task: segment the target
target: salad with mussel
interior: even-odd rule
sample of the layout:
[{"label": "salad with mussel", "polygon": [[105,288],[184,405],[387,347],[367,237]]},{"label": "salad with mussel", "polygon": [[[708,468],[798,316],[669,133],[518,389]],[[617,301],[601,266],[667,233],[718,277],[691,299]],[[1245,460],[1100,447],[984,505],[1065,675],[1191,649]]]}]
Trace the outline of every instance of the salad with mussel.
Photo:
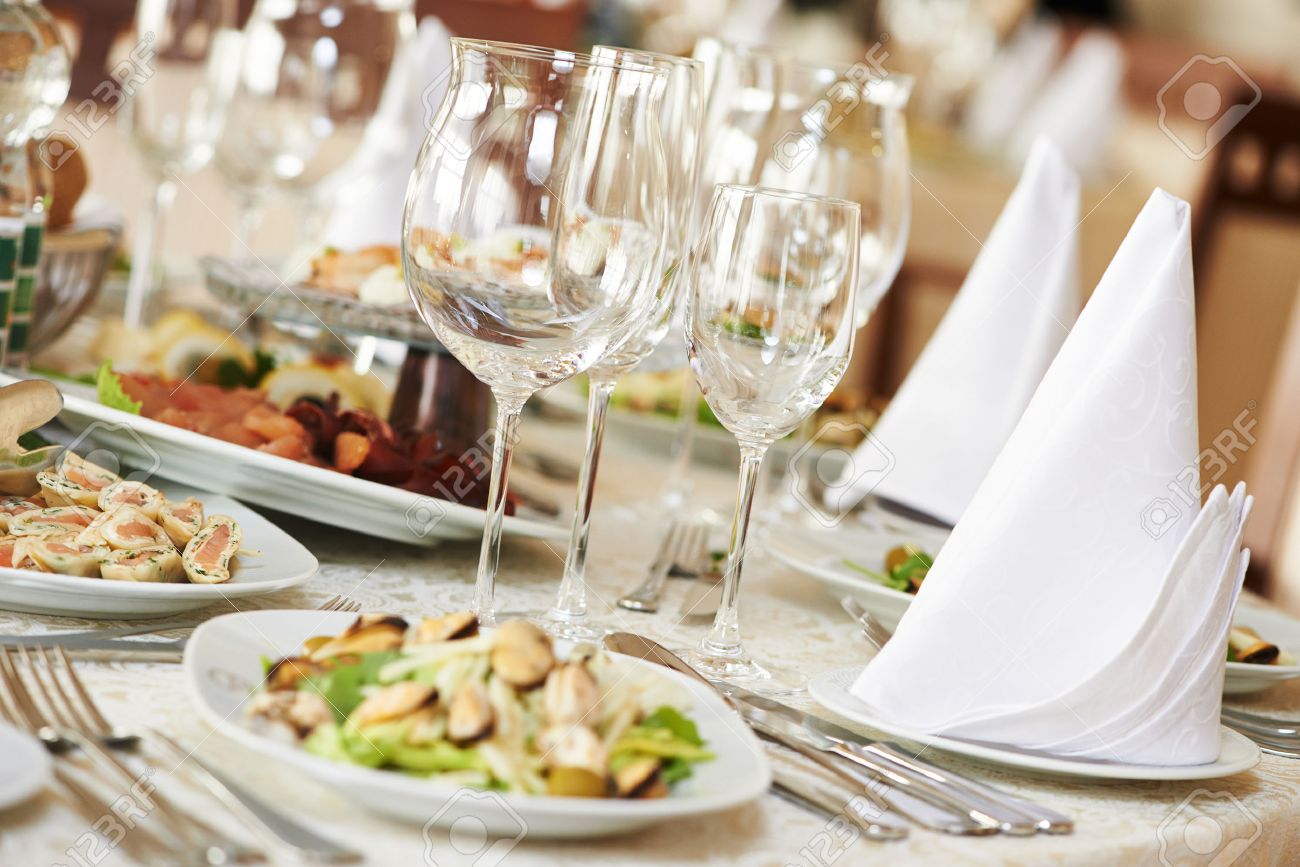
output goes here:
[{"label": "salad with mussel", "polygon": [[300,744],[307,751],[334,761],[414,775],[451,783],[519,793],[588,797],[655,798],[667,796],[674,784],[690,776],[694,765],[714,758],[684,710],[690,696],[670,679],[610,655],[593,645],[576,645],[562,658],[548,635],[529,621],[509,621],[492,630],[482,630],[471,612],[458,612],[413,622],[387,614],[363,614],[339,635],[310,638],[295,656],[266,661],[266,676],[246,711],[253,726]]}]

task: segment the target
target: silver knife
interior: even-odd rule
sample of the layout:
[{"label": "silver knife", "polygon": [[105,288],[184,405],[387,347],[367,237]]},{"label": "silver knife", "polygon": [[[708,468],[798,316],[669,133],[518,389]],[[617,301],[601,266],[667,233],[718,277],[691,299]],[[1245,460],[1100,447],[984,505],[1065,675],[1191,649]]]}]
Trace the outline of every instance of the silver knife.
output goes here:
[{"label": "silver knife", "polygon": [[881,841],[900,840],[908,837],[909,829],[905,826],[865,818],[849,807],[850,799],[838,798],[816,787],[806,785],[774,768],[772,790],[774,794],[828,821],[838,816],[847,816],[863,833],[870,840]]},{"label": "silver knife", "polygon": [[815,734],[824,736],[849,748],[863,751],[914,774],[919,774],[942,789],[952,788],[968,799],[977,800],[985,811],[1013,819],[1017,825],[1027,819],[1033,822],[1036,830],[1051,834],[1065,834],[1073,832],[1073,820],[1055,811],[1009,795],[993,787],[951,773],[935,765],[912,757],[906,749],[895,743],[869,740],[860,735],[834,723],[788,706],[774,700],[728,684],[723,687],[733,698],[776,715]]},{"label": "silver knife", "polygon": [[[872,789],[895,812],[921,824],[926,824],[911,813],[893,797],[895,791],[903,792],[932,804],[951,814],[953,820],[935,829],[957,835],[984,835],[997,833],[1001,829],[1002,821],[957,801],[924,780],[915,779],[869,756],[856,755],[824,738],[819,739],[803,727],[742,701],[736,704],[736,708],[754,731],[808,758],[855,787]],[[883,792],[874,785],[881,783],[889,788]]]},{"label": "silver knife", "polygon": [[70,653],[94,653],[117,654],[139,660],[179,662],[187,639],[156,641],[89,637],[67,639],[58,635],[42,635],[38,636],[7,636],[0,639],[0,646],[59,647]]}]

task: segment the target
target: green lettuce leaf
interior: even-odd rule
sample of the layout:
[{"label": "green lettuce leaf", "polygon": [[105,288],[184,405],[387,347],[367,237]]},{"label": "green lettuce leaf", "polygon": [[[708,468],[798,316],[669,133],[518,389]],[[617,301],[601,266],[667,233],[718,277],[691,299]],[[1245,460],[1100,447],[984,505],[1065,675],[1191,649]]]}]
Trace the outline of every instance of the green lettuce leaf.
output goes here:
[{"label": "green lettuce leaf", "polygon": [[318,676],[303,678],[298,684],[298,689],[315,692],[321,695],[330,706],[337,721],[341,724],[363,699],[362,685],[378,684],[378,669],[399,656],[401,652],[394,650],[362,654],[359,662],[349,665],[340,665]]},{"label": "green lettuce leaf", "polygon": [[105,361],[97,370],[95,378],[98,400],[102,405],[132,414],[139,415],[142,407],[141,403],[130,398],[124,391],[120,378],[112,371],[112,361]]}]

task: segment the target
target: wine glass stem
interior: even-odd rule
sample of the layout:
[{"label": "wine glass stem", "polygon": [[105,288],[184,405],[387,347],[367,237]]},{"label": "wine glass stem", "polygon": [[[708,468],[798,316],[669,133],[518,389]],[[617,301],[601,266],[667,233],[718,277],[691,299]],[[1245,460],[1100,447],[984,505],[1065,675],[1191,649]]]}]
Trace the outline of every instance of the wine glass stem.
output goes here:
[{"label": "wine glass stem", "polygon": [[238,210],[237,233],[234,246],[233,255],[238,258],[245,258],[254,254],[255,249],[253,245],[256,234],[262,224],[264,215],[265,195],[261,190],[245,190],[239,197],[237,205]]},{"label": "wine glass stem", "polygon": [[493,625],[495,620],[494,589],[499,562],[501,536],[507,495],[509,467],[515,444],[520,416],[525,400],[515,395],[493,392],[497,405],[496,424],[485,530],[482,541],[476,582],[474,610],[483,625]]},{"label": "wine glass stem", "polygon": [[552,614],[555,618],[569,621],[584,619],[587,613],[587,588],[585,577],[593,497],[602,445],[607,412],[617,379],[591,373],[588,407],[588,425],[585,456],[581,467],[574,515],[564,573]]},{"label": "wine glass stem", "polygon": [[693,442],[698,422],[698,407],[699,395],[694,376],[687,370],[679,404],[679,418],[671,449],[671,462],[668,481],[663,497],[664,504],[671,508],[676,508],[684,504],[690,494],[690,472],[693,456]]},{"label": "wine glass stem", "polygon": [[720,606],[709,634],[703,641],[704,650],[712,654],[737,657],[741,655],[738,603],[739,586],[754,496],[767,444],[741,443],[741,455],[737,502],[730,539],[727,563]]},{"label": "wine glass stem", "polygon": [[152,203],[147,212],[146,223],[142,226],[133,251],[133,260],[127,287],[123,318],[127,326],[137,328],[143,325],[145,303],[155,287],[155,276],[163,225],[176,193],[176,183],[167,177],[156,182]]}]

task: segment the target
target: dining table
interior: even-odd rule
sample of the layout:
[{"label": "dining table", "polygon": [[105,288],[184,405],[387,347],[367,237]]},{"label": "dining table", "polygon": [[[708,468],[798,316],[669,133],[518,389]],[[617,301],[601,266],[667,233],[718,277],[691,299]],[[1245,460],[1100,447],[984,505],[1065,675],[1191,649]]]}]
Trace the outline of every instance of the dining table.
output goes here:
[{"label": "dining table", "polygon": [[[1266,755],[1252,771],[1201,782],[1119,782],[1032,776],[915,747],[929,760],[1066,814],[1077,823],[1072,835],[964,838],[915,829],[905,841],[877,842],[844,831],[844,823],[806,811],[770,794],[730,812],[670,821],[629,835],[599,839],[537,840],[526,835],[506,846],[486,846],[473,827],[444,829],[403,824],[368,811],[345,795],[248,751],[201,719],[188,694],[181,664],[88,659],[76,665],[108,719],[122,725],[150,725],[168,734],[203,761],[329,838],[358,851],[373,865],[652,865],[683,864],[828,866],[834,864],[947,865],[1150,865],[1163,863],[1162,833],[1202,834],[1209,853],[1226,841],[1236,841],[1234,866],[1295,864],[1300,857],[1300,761]],[[469,607],[479,550],[478,542],[445,543],[433,549],[407,546],[258,509],[314,552],[320,571],[303,586],[255,600],[216,604],[197,612],[196,621],[247,608],[313,608],[334,595],[347,595],[369,610],[414,617]],[[679,600],[692,589],[690,580],[670,579],[665,602],[654,615],[611,607],[614,599],[641,580],[671,515],[659,496],[668,472],[667,441],[653,443],[626,434],[615,418],[602,461],[589,567],[595,617],[680,648],[700,640],[708,624],[678,617]],[[760,555],[747,558],[744,637],[753,655],[808,675],[868,661],[872,650],[832,594],[776,561]],[[89,821],[52,789],[0,815],[0,865],[85,864],[75,848]],[[497,602],[505,613],[546,607],[563,572],[564,540],[506,539],[498,581]],[[524,418],[521,448],[576,462],[582,420],[546,414]],[[697,461],[691,473],[692,502],[729,516],[736,466]],[[0,611],[0,634],[31,634],[125,624]],[[212,804],[169,778],[186,776],[184,766],[150,755],[151,781],[218,824],[226,820]],[[1233,705],[1300,719],[1300,680],[1233,701]],[[764,536],[821,532],[770,506],[777,486],[766,484],[757,546]],[[573,498],[571,483],[544,482],[558,501]],[[95,864],[132,864],[128,853],[117,849]],[[790,703],[834,719],[805,694]],[[813,774],[784,753],[773,758],[795,773]],[[710,547],[724,548],[727,528],[718,522]],[[1192,809],[1211,820],[1185,821]]]}]

